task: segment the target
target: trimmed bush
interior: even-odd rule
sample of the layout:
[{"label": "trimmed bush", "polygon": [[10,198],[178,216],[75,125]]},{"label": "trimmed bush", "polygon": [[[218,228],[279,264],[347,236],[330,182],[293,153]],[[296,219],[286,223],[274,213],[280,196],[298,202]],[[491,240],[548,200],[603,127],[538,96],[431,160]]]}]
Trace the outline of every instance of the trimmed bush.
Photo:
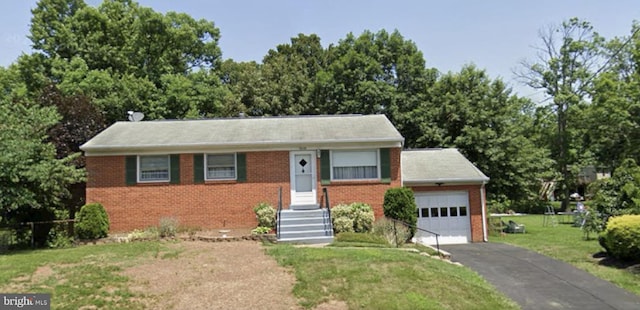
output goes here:
[{"label": "trimmed bush", "polygon": [[331,209],[331,214],[335,233],[348,232],[370,232],[375,217],[372,208],[368,204],[356,202],[348,205],[342,204],[336,206]]},{"label": "trimmed bush", "polygon": [[353,221],[351,218],[347,217],[332,217],[333,224],[333,228],[335,233],[354,232],[353,227]]},{"label": "trimmed bush", "polygon": [[262,202],[257,205],[253,209],[256,215],[258,222],[258,227],[267,227],[275,230],[276,222],[276,211],[274,207],[267,203]]},{"label": "trimmed bush", "polygon": [[109,218],[103,206],[99,203],[91,203],[83,206],[76,215],[76,219],[74,227],[75,234],[81,239],[96,239],[106,237],[109,230]]},{"label": "trimmed bush", "polygon": [[602,240],[608,253],[617,259],[626,260],[636,260],[640,258],[640,215],[624,215],[610,218],[606,226],[606,228],[602,236]]},{"label": "trimmed bush", "polygon": [[413,192],[410,188],[404,187],[399,188],[390,188],[385,193],[383,207],[384,215],[386,217],[402,221],[410,225],[408,227],[410,234],[407,240],[411,239],[415,235],[417,222],[417,208]]}]

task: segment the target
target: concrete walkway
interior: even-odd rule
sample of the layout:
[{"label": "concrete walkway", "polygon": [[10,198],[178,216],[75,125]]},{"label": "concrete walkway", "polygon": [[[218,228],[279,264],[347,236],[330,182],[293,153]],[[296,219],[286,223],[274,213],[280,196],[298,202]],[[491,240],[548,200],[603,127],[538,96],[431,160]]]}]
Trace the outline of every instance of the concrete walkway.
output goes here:
[{"label": "concrete walkway", "polygon": [[494,243],[477,243],[471,244],[440,246],[446,251],[450,252],[452,256],[452,261],[459,262],[477,272],[497,288],[520,305],[524,309],[635,309],[640,309],[640,297],[568,264],[528,250],[510,245]]}]

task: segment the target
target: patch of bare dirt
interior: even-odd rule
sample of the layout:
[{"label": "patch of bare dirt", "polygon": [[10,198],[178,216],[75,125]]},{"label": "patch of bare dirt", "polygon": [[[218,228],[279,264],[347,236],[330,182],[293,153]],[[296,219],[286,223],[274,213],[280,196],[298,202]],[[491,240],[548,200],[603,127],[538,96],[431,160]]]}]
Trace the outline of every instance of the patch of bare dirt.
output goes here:
[{"label": "patch of bare dirt", "polygon": [[154,297],[146,300],[148,308],[175,309],[300,309],[292,293],[295,277],[290,271],[278,265],[273,258],[266,255],[261,244],[253,241],[208,243],[194,241],[192,242],[181,242],[171,246],[182,252],[175,258],[162,258],[162,254],[157,258],[125,270],[123,275],[130,276],[135,284],[131,287],[132,291]]}]

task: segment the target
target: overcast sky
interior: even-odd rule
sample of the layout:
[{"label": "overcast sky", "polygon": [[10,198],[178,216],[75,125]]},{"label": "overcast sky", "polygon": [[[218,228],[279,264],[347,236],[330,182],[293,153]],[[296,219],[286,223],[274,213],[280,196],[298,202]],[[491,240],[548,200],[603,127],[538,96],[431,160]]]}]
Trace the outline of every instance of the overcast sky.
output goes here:
[{"label": "overcast sky", "polygon": [[[197,19],[203,18],[214,22],[221,32],[220,45],[224,58],[231,58],[237,61],[261,61],[264,55],[278,44],[290,42],[290,38],[300,33],[308,34],[315,33],[322,39],[323,46],[336,43],[351,31],[357,35],[366,30],[376,31],[386,29],[390,32],[396,29],[407,39],[413,41],[423,53],[428,67],[436,67],[440,72],[459,71],[463,65],[472,63],[486,70],[492,78],[500,77],[520,95],[537,97],[532,90],[518,84],[511,73],[521,60],[535,58],[535,52],[532,46],[539,45],[538,30],[546,26],[557,24],[574,16],[590,21],[598,33],[608,38],[629,35],[633,20],[640,20],[640,0],[601,1],[557,0],[518,1],[514,0],[456,1],[352,0],[348,1],[326,0],[286,0],[280,1],[240,0],[228,1],[194,0],[166,1],[158,0],[139,0],[140,4],[161,12],[174,11],[186,13]],[[22,53],[30,53],[30,42],[27,38],[31,16],[30,9],[35,8],[36,0],[3,0],[0,4],[0,66],[8,66]],[[97,6],[101,0],[84,0],[90,5]]]}]

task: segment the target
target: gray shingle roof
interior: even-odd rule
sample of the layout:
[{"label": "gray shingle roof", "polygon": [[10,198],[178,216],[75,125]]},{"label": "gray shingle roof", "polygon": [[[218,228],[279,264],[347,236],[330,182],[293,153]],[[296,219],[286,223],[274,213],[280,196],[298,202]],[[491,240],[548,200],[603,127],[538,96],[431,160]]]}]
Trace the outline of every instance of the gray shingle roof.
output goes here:
[{"label": "gray shingle roof", "polygon": [[490,179],[485,175],[467,159],[456,149],[450,148],[446,149],[429,149],[405,151],[401,152],[401,161],[403,183],[407,185],[432,184],[438,183],[451,184],[472,184],[486,182]]},{"label": "gray shingle roof", "polygon": [[400,147],[404,139],[387,118],[383,115],[346,115],[344,116],[307,116],[285,117],[245,118],[198,120],[153,121],[131,122],[117,122],[80,147],[87,155],[132,154],[159,152],[197,152],[223,150],[279,150],[312,148],[385,147]]}]

